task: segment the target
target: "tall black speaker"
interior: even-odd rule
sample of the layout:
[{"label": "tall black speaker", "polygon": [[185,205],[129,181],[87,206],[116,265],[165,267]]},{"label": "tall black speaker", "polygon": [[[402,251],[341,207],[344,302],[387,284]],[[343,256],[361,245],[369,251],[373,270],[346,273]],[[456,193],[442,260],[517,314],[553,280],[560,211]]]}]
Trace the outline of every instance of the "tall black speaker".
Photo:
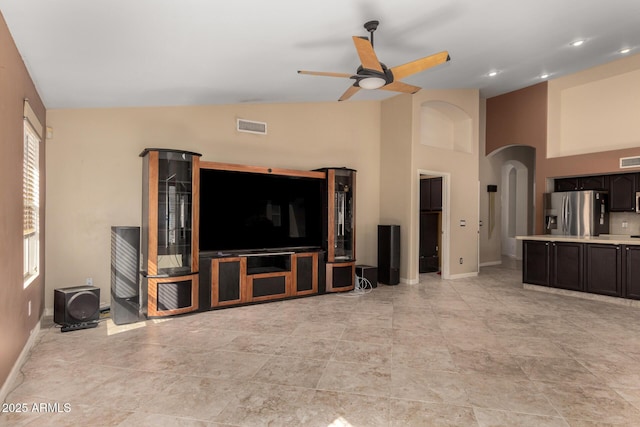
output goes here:
[{"label": "tall black speaker", "polygon": [[118,325],[136,322],[140,319],[139,263],[140,243],[140,227],[120,226],[113,226],[111,230],[111,298],[110,311],[113,322]]},{"label": "tall black speaker", "polygon": [[400,278],[400,225],[378,225],[378,282],[390,285],[398,285]]}]

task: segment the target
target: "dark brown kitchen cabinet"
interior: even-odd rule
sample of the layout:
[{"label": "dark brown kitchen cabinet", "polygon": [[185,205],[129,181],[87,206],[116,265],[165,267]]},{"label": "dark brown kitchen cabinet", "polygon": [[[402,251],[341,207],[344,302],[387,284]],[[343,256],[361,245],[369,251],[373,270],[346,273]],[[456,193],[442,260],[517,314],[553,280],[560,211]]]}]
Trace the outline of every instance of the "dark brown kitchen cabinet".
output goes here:
[{"label": "dark brown kitchen cabinet", "polygon": [[635,200],[635,196],[638,186],[638,173],[626,173],[628,174],[611,175],[609,179],[609,206],[611,212],[616,212],[635,211],[636,205]]},{"label": "dark brown kitchen cabinet", "polygon": [[608,190],[609,186],[609,176],[605,175],[598,176],[592,176],[580,177],[578,184],[579,186],[579,190]]},{"label": "dark brown kitchen cabinet", "polygon": [[579,178],[575,177],[571,177],[569,178],[561,178],[555,179],[554,184],[554,188],[556,192],[571,191],[575,191],[579,189],[579,184],[578,182]]},{"label": "dark brown kitchen cabinet", "polygon": [[550,242],[546,241],[526,240],[523,243],[523,283],[547,286],[550,286]]},{"label": "dark brown kitchen cabinet", "polygon": [[583,257],[584,244],[571,242],[552,242],[551,253],[551,273],[550,282],[551,286],[564,289],[579,291],[584,291],[584,286],[583,274],[584,270],[584,255]]},{"label": "dark brown kitchen cabinet", "polygon": [[420,211],[442,211],[442,177],[435,178],[420,179]]},{"label": "dark brown kitchen cabinet", "polygon": [[625,287],[625,298],[640,299],[640,246],[632,246],[628,245],[625,246],[624,255],[625,275],[624,279]]},{"label": "dark brown kitchen cabinet", "polygon": [[531,241],[523,241],[523,282],[526,283],[579,291],[584,291],[584,267],[583,244],[571,242]]},{"label": "dark brown kitchen cabinet", "polygon": [[572,177],[555,179],[554,184],[554,190],[558,192],[567,191],[590,190],[609,190],[609,175],[598,175],[594,176]]},{"label": "dark brown kitchen cabinet", "polygon": [[587,292],[617,297],[622,295],[622,253],[620,245],[606,244],[586,244],[586,274],[585,289]]}]

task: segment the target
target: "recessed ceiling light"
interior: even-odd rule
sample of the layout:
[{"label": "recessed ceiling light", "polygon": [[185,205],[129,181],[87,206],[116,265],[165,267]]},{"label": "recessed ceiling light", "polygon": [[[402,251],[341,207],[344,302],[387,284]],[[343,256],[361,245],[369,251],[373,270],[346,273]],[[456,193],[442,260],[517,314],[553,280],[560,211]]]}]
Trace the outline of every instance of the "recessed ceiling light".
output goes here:
[{"label": "recessed ceiling light", "polygon": [[495,77],[499,72],[495,70],[492,71],[487,74],[490,77]]},{"label": "recessed ceiling light", "polygon": [[545,73],[540,75],[540,79],[545,79],[549,77],[549,74]]},{"label": "recessed ceiling light", "polygon": [[622,54],[626,54],[630,52],[631,50],[631,48],[624,48],[618,51],[620,52],[618,53]]},{"label": "recessed ceiling light", "polygon": [[570,46],[575,47],[582,46],[580,45],[584,44],[585,40],[579,39],[581,40],[576,40],[570,43]]}]

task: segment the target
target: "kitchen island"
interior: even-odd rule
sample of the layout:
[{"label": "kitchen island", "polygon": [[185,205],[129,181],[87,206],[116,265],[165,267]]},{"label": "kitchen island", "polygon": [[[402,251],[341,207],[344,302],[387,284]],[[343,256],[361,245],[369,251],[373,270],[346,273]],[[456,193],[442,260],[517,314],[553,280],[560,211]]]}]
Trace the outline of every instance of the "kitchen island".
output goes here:
[{"label": "kitchen island", "polygon": [[525,286],[531,288],[540,286],[579,296],[598,295],[613,297],[616,302],[631,303],[624,300],[640,300],[640,239],[626,235],[615,235],[603,234],[598,236],[583,237],[579,236],[549,235],[518,236],[517,239],[523,241],[523,282]]}]

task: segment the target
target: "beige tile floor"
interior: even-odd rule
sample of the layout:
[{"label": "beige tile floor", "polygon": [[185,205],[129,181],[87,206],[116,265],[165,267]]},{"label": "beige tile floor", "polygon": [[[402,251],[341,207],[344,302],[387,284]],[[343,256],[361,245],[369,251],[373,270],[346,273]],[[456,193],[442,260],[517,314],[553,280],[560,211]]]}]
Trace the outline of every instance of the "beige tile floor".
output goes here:
[{"label": "beige tile floor", "polygon": [[0,425],[138,426],[153,425],[182,426],[521,426],[640,426],[640,309],[522,289],[520,266],[508,263],[501,266],[483,268],[479,277],[445,282],[436,274],[422,275],[420,285],[380,286],[365,296],[328,295],[200,313],[161,321],[127,325],[140,327],[124,331],[105,320],[97,329],[61,333],[55,326],[45,324],[6,402],[60,404],[61,413],[0,414]]}]

